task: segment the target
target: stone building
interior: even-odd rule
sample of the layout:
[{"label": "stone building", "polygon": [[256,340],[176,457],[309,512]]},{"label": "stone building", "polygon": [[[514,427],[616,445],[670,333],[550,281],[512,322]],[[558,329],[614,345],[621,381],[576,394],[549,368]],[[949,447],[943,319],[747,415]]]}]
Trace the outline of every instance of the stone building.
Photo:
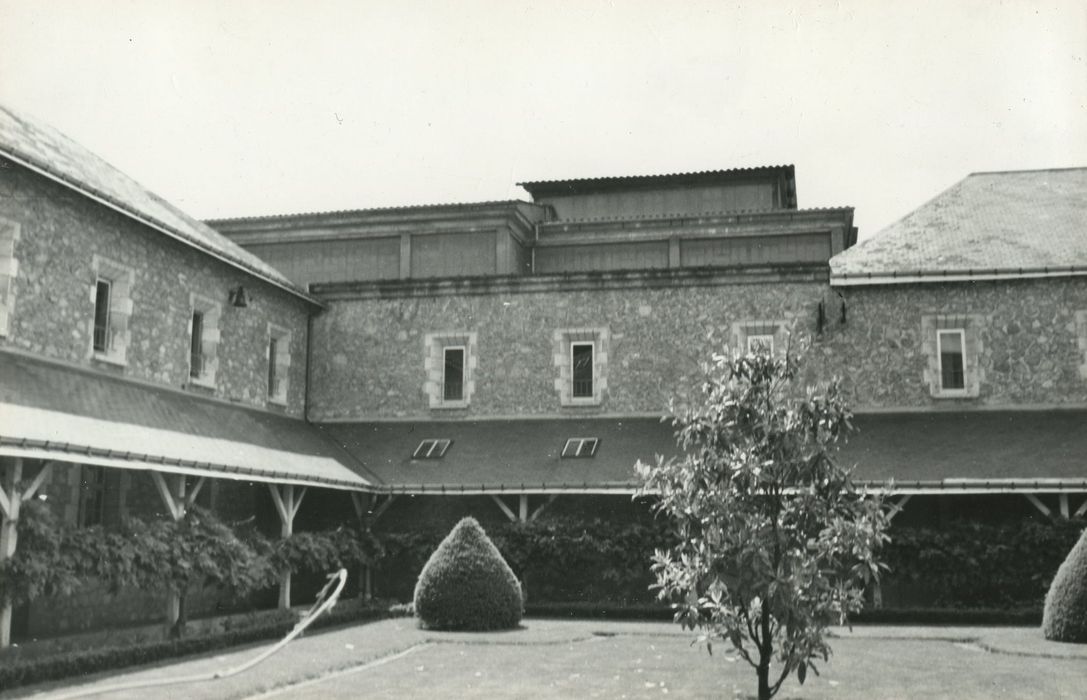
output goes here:
[{"label": "stone building", "polygon": [[[892,486],[899,519],[927,522],[957,515],[1034,514],[1069,517],[1087,510],[1087,170],[975,174],[858,246],[852,208],[799,209],[792,165],[667,175],[526,182],[527,200],[360,210],[197,222],[50,127],[0,107],[0,558],[12,555],[20,504],[41,496],[70,524],[112,523],[127,515],[179,518],[194,501],[283,534],[367,515],[391,529],[449,525],[464,513],[492,522],[573,513],[619,518],[644,518],[647,505],[633,501],[636,460],[675,453],[670,427],[659,417],[700,380],[700,362],[723,346],[780,353],[806,348],[808,380],[844,376],[861,428],[841,453],[864,483]],[[86,605],[102,593],[93,589],[70,599],[14,611],[16,632],[35,636],[160,616],[164,601],[130,596],[113,605]],[[6,643],[13,610],[0,608],[0,643]],[[280,604],[291,602],[289,578],[281,585]]]}]

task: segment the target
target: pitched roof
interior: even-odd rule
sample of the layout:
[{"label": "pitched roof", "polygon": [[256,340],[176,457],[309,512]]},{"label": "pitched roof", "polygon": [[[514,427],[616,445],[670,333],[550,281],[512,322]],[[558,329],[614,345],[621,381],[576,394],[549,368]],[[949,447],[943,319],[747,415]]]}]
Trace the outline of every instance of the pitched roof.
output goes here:
[{"label": "pitched roof", "polygon": [[282,274],[220,233],[181,211],[76,142],[49,125],[0,104],[0,155],[39,172],[84,195],[113,207],[125,215],[175,238],[184,243],[311,302],[316,302]]},{"label": "pitched roof", "polygon": [[0,453],[128,468],[193,473],[247,480],[321,485],[336,488],[363,489],[377,480],[341,449],[303,420],[205,398],[170,388],[155,386],[0,350]]},{"label": "pitched roof", "polygon": [[1060,481],[1067,486],[1077,484],[1076,490],[1087,489],[1087,409],[1034,411],[979,411],[870,414],[858,415],[855,422],[858,429],[840,449],[840,458],[847,464],[856,465],[855,478],[860,481],[882,483],[892,478],[900,489],[921,487],[951,490],[979,487],[1002,488],[1013,482],[1028,489]]},{"label": "pitched roof", "polygon": [[883,230],[831,259],[832,284],[857,284],[981,278],[1087,274],[1087,168],[974,173]]},{"label": "pitched roof", "polygon": [[[795,177],[795,168],[791,164],[663,174],[647,175],[614,176],[552,180],[525,181],[516,183],[536,198],[556,194],[571,194],[616,189],[634,189],[642,187],[681,186],[727,181],[753,176],[764,177],[772,174],[792,181]],[[791,192],[791,205],[795,208],[795,193]]]},{"label": "pitched roof", "polygon": [[[640,459],[651,463],[657,454],[668,457],[677,454],[672,425],[655,418],[509,419],[505,420],[327,423],[318,427],[380,478],[379,490],[414,493],[560,492],[630,493],[640,484],[633,465]],[[840,448],[839,459],[847,466],[857,466],[853,477],[860,483],[881,487],[891,481],[898,492],[1087,490],[1087,430],[1087,410],[1055,411],[994,411],[861,414],[853,421],[858,429]],[[593,458],[561,458],[561,452],[568,437],[595,437],[601,440]],[[425,439],[448,439],[453,442],[441,460],[411,459],[415,449]]]},{"label": "pitched roof", "polygon": [[[372,471],[393,491],[424,492],[574,491],[629,492],[639,483],[633,467],[637,460],[653,461],[655,453],[674,454],[673,427],[655,418],[586,418],[582,419],[544,419],[347,423],[322,423],[318,427]],[[564,458],[560,456],[568,438],[599,438],[599,446],[592,458]],[[424,439],[448,439],[453,441],[442,459],[411,459],[416,449]]]}]

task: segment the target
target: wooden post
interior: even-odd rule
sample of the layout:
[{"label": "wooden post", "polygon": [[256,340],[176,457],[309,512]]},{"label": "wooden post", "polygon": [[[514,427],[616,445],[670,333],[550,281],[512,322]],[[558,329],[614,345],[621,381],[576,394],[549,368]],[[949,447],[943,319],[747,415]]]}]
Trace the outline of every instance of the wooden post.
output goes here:
[{"label": "wooden post", "polygon": [[528,521],[529,514],[528,507],[528,496],[525,494],[521,494],[519,500],[519,505],[518,520],[523,523]]},{"label": "wooden post", "polygon": [[[170,516],[176,522],[185,517],[188,508],[192,506],[196,498],[206,481],[206,477],[200,477],[194,485],[191,491],[186,492],[186,476],[181,474],[173,475],[166,475],[152,470],[151,477]],[[166,603],[166,610],[165,614],[167,631],[172,631],[180,616],[180,609],[181,591],[169,591]]]},{"label": "wooden post", "polygon": [[[305,486],[296,494],[294,484],[283,485],[281,494],[279,485],[273,484],[268,485],[281,521],[281,535],[284,539],[293,535],[293,520],[302,502],[306,491]],[[291,572],[289,568],[281,573],[278,607],[283,610],[291,607]]]},{"label": "wooden post", "polygon": [[[14,556],[17,545],[17,525],[22,504],[32,498],[50,471],[53,463],[46,463],[25,490],[20,493],[19,486],[22,479],[23,459],[16,456],[3,471],[0,480],[0,564]],[[11,643],[11,628],[13,605],[10,599],[6,598],[0,602],[0,649],[9,647]]]},{"label": "wooden post", "polygon": [[[350,492],[350,494],[358,522],[369,533],[369,524],[367,520],[368,513],[373,510],[376,500],[376,496],[372,494],[364,494],[357,492]],[[372,600],[372,587],[371,566],[363,564],[359,570],[360,582],[360,595],[367,601]]]},{"label": "wooden post", "polygon": [[[0,483],[0,507],[3,511],[0,526],[0,563],[10,559],[16,551],[17,537],[17,523],[21,501],[17,488],[22,475],[22,458],[16,457],[3,474],[3,479]],[[13,604],[9,597],[0,602],[0,648],[10,647]]]}]

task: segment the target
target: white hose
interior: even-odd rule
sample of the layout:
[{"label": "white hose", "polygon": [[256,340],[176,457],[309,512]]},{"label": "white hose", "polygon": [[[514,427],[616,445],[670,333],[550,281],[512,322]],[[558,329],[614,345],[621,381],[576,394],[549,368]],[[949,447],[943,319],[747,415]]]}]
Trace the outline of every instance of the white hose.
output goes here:
[{"label": "white hose", "polygon": [[[328,581],[317,596],[316,602],[302,617],[288,634],[276,644],[241,665],[224,670],[189,676],[135,681],[108,686],[80,689],[71,692],[50,696],[54,700],[66,700],[127,690],[214,680],[226,678],[239,674],[257,665],[277,652],[296,637],[318,617],[336,604],[347,580],[347,571],[341,568],[338,572],[328,575]],[[329,592],[335,582],[335,589]]]}]

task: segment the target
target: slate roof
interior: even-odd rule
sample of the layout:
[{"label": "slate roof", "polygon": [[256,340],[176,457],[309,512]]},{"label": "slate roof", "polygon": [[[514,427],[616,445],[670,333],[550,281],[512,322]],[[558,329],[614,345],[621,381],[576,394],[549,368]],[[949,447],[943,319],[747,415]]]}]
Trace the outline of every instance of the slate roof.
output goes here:
[{"label": "slate roof", "polygon": [[[379,477],[382,490],[417,493],[586,491],[628,493],[638,486],[633,466],[638,459],[652,463],[657,453],[668,457],[677,453],[671,425],[654,418],[587,418],[416,422],[326,423],[318,427]],[[995,411],[865,414],[855,417],[857,430],[841,448],[838,456],[846,466],[857,466],[853,476],[858,482],[878,486],[893,480],[896,490],[914,492],[945,492],[971,488],[977,490],[1086,490],[1087,478],[1087,410]],[[601,441],[593,458],[560,458],[561,450],[569,437],[598,437]],[[423,439],[449,439],[453,442],[443,459],[413,461],[412,454]]]},{"label": "slate roof", "polygon": [[1022,486],[1058,480],[1081,491],[1087,488],[1087,409],[1035,411],[980,411],[868,414],[857,416],[855,423],[858,430],[840,450],[840,458],[848,465],[858,465],[853,477],[861,481],[881,483],[891,479],[901,488],[921,486],[949,490],[988,481],[994,488],[1009,480],[1016,480]]},{"label": "slate roof", "polygon": [[80,462],[80,455],[101,460],[111,466],[163,469],[258,480],[302,483],[360,489],[377,481],[350,457],[306,422],[291,417],[222,402],[170,388],[156,386],[0,350],[0,454],[29,450],[43,457]]},{"label": "slate roof", "polygon": [[141,223],[166,232],[186,244],[217,257],[234,266],[312,302],[316,302],[282,274],[226,237],[175,207],[53,127],[0,104],[0,155],[41,171],[61,181],[68,187],[82,194],[106,201]]},{"label": "slate roof", "polygon": [[831,259],[832,283],[863,283],[871,276],[872,283],[886,282],[895,277],[930,277],[935,282],[946,276],[1018,276],[1025,274],[1087,274],[1087,168],[974,173],[885,229]]},{"label": "slate roof", "polygon": [[[580,419],[545,419],[348,423],[326,423],[319,426],[322,432],[335,440],[393,490],[419,492],[498,491],[630,490],[638,483],[634,465],[639,458],[651,462],[656,453],[671,454],[675,452],[671,426],[655,418],[588,418]],[[563,458],[559,457],[568,437],[595,437],[601,439],[595,455],[590,458]],[[443,458],[434,460],[411,460],[412,454],[423,439],[449,439],[453,441]]]}]

